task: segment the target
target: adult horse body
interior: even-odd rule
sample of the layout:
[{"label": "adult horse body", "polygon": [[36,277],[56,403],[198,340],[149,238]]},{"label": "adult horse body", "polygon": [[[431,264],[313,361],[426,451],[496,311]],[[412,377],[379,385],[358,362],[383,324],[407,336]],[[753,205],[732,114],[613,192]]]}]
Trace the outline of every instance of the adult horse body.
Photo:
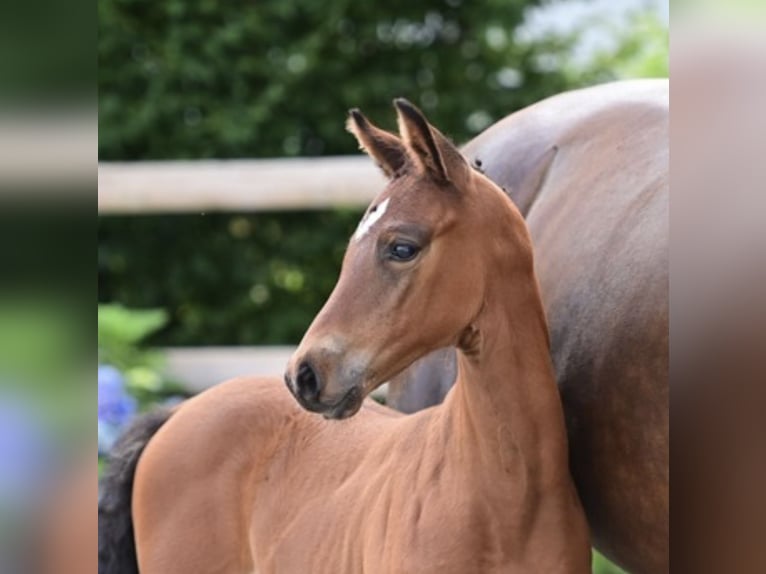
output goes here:
[{"label": "adult horse body", "polygon": [[[525,216],[535,245],[536,264],[551,334],[551,349],[567,421],[572,471],[590,523],[597,548],[635,574],[652,574],[669,570],[668,523],[668,83],[662,79],[608,84],[555,96],[505,118],[464,146],[463,154],[480,163],[486,175],[504,188]],[[421,361],[390,385],[389,404],[408,413],[440,401],[454,378],[455,361],[450,350],[443,350]]]},{"label": "adult horse body", "polygon": [[[184,403],[173,415],[150,419],[119,447],[123,453],[105,485],[104,505],[100,504],[99,559],[104,558],[104,574],[129,571],[109,557],[130,554],[128,515],[135,520],[135,542],[141,574],[222,573],[498,573],[587,574],[591,568],[588,526],[570,475],[563,412],[553,373],[546,322],[534,270],[530,237],[520,213],[497,186],[471,168],[455,147],[408,102],[396,100],[402,139],[371,125],[359,112],[353,112],[348,127],[389,176],[390,183],[373,204],[349,244],[339,282],[288,365],[285,381],[296,402],[279,379],[242,379],[218,386]],[[362,399],[375,388],[425,354],[449,344],[458,347],[458,382],[443,404],[406,417]]]}]

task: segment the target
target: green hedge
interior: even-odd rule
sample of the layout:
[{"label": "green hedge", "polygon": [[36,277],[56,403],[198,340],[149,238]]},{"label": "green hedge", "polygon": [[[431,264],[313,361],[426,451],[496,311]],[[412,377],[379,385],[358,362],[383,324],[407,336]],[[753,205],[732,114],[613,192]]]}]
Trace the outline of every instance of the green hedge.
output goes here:
[{"label": "green hedge", "polygon": [[443,130],[461,141],[509,112],[569,86],[561,72],[539,64],[541,52],[563,46],[528,46],[513,41],[513,32],[530,3],[525,0],[439,0],[368,2],[345,0],[286,0],[218,2],[214,0],[103,0],[99,2],[99,150],[101,160],[120,159],[290,156],[353,153],[357,145],[342,131],[346,109],[357,106],[380,121],[392,126],[391,99],[402,95],[420,104]]},{"label": "green hedge", "polygon": [[267,344],[296,343],[334,285],[346,243],[360,214],[339,211],[248,215],[212,214],[201,216],[127,217],[102,218],[99,231],[99,288],[101,301],[118,301],[131,308],[160,307],[170,311],[170,324],[151,339],[153,343],[179,345]]}]

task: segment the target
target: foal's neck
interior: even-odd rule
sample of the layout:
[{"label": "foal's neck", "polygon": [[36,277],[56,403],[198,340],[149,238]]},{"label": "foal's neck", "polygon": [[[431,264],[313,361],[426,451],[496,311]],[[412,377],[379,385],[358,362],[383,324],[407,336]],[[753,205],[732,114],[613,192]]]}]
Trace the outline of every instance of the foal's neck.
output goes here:
[{"label": "foal's neck", "polygon": [[460,436],[465,437],[464,446],[479,456],[481,465],[508,474],[524,473],[526,481],[542,480],[546,482],[568,476],[566,438],[562,408],[551,364],[547,326],[536,279],[530,263],[529,269],[498,270],[488,288],[484,308],[473,325],[474,330],[464,335],[459,352],[458,382],[448,405]]}]

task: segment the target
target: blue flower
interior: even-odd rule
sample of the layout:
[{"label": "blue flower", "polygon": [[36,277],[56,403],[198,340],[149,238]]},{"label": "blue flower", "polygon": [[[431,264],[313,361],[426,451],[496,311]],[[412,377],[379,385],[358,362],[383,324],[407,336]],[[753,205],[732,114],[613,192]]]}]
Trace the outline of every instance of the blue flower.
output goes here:
[{"label": "blue flower", "polygon": [[122,375],[116,368],[108,365],[100,365],[98,371],[98,420],[111,425],[121,426],[128,422],[135,414],[137,410],[137,401],[126,392]]},{"label": "blue flower", "polygon": [[98,445],[99,453],[106,453],[110,450],[117,439],[122,429],[133,417],[136,413],[138,408],[137,401],[130,395],[126,391],[122,374],[115,368],[109,365],[99,365],[98,370]]},{"label": "blue flower", "polygon": [[10,506],[21,507],[39,496],[39,491],[49,473],[51,447],[43,420],[28,397],[2,392],[0,396],[0,517]]}]

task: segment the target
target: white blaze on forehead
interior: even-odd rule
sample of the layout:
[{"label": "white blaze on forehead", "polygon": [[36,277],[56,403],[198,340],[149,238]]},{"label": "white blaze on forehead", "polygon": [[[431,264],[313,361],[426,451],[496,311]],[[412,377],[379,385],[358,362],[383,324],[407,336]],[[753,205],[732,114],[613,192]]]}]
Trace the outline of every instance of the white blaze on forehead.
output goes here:
[{"label": "white blaze on forehead", "polygon": [[390,198],[387,198],[378,205],[363,218],[358,227],[353,237],[355,241],[361,240],[376,222],[380,220],[387,210]]}]

